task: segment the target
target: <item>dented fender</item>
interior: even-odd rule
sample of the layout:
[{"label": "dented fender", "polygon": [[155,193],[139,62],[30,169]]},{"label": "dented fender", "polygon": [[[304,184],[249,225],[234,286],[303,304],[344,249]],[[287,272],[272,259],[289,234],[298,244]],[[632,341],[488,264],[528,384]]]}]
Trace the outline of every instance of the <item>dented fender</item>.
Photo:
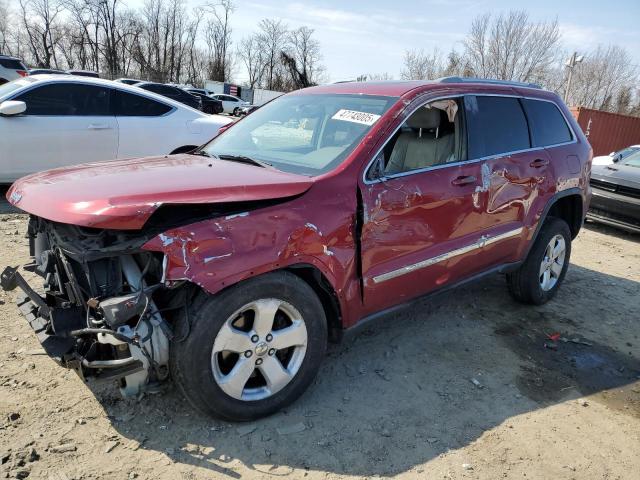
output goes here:
[{"label": "dented fender", "polygon": [[340,297],[354,259],[353,235],[351,223],[339,223],[338,228],[332,227],[327,230],[310,221],[308,211],[305,215],[302,208],[288,208],[280,206],[214,218],[163,232],[146,243],[142,249],[161,252],[165,255],[163,275],[165,282],[190,281],[213,295],[226,287],[246,279],[268,272],[301,264],[310,264],[320,270]]}]

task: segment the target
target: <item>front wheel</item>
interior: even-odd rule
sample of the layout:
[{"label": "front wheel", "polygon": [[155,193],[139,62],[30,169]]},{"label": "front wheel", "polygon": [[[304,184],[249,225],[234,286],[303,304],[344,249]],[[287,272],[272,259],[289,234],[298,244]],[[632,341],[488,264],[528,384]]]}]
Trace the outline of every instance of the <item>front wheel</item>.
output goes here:
[{"label": "front wheel", "polygon": [[571,249],[571,233],[568,225],[564,220],[557,218],[550,218],[544,224],[524,263],[514,272],[507,274],[507,282],[510,294],[517,300],[523,303],[541,305],[552,299],[556,294],[565,276],[569,264]]},{"label": "front wheel", "polygon": [[278,272],[250,279],[219,294],[194,303],[197,307],[190,314],[191,331],[187,339],[172,346],[171,363],[173,378],[192,405],[204,413],[231,421],[248,421],[274,413],[297,399],[315,378],[325,352],[327,340],[327,324],[321,302],[309,285],[290,272]]}]

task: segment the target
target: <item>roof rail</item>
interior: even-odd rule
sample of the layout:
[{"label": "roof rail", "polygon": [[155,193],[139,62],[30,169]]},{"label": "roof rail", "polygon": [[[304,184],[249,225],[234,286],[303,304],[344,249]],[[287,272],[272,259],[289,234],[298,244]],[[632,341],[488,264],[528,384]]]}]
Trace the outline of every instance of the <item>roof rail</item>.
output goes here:
[{"label": "roof rail", "polygon": [[447,77],[443,77],[434,81],[441,83],[471,83],[490,84],[510,86],[525,87],[530,88],[543,89],[539,84],[524,82],[504,80],[490,79],[486,79],[470,77],[449,76]]}]

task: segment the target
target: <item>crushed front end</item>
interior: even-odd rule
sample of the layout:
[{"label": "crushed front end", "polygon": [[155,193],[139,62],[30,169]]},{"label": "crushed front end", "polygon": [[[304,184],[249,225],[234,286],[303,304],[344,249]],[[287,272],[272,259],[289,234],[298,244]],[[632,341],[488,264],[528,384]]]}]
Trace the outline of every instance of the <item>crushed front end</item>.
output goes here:
[{"label": "crushed front end", "polygon": [[20,289],[19,308],[32,327],[46,352],[63,366],[74,369],[83,379],[118,381],[123,396],[135,396],[157,385],[169,376],[169,343],[174,337],[174,329],[179,329],[190,292],[190,286],[178,283],[166,287],[163,281],[163,255],[140,248],[152,236],[142,231],[124,231],[86,228],[52,222],[32,215],[29,222],[28,233],[32,262],[24,268],[41,276],[44,280],[41,286],[33,288],[15,268],[7,267],[1,275],[1,287],[6,290]]}]

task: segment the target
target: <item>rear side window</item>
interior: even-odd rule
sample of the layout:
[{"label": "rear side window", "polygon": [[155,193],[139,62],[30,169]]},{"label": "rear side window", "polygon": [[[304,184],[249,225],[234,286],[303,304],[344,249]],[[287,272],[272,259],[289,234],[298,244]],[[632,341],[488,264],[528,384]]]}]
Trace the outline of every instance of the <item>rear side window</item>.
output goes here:
[{"label": "rear side window", "polygon": [[49,84],[34,88],[14,99],[25,102],[27,107],[25,115],[52,116],[106,116],[110,115],[109,103],[110,99],[110,89],[98,86],[64,82],[66,83]]},{"label": "rear side window", "polygon": [[1,58],[0,59],[0,66],[9,69],[26,71],[26,69],[20,60],[15,59]]},{"label": "rear side window", "polygon": [[114,111],[116,116],[160,116],[165,114],[170,111],[172,107],[148,98],[119,90],[115,90],[115,106]]},{"label": "rear side window", "polygon": [[523,99],[522,101],[528,118],[531,131],[532,142],[535,147],[544,147],[572,141],[573,140],[571,132],[562,114],[556,105],[551,102],[529,99]]},{"label": "rear side window", "polygon": [[522,150],[530,148],[530,142],[527,122],[518,98],[508,97],[470,96],[465,98],[465,104],[467,111],[468,139],[469,159],[479,158]]}]

